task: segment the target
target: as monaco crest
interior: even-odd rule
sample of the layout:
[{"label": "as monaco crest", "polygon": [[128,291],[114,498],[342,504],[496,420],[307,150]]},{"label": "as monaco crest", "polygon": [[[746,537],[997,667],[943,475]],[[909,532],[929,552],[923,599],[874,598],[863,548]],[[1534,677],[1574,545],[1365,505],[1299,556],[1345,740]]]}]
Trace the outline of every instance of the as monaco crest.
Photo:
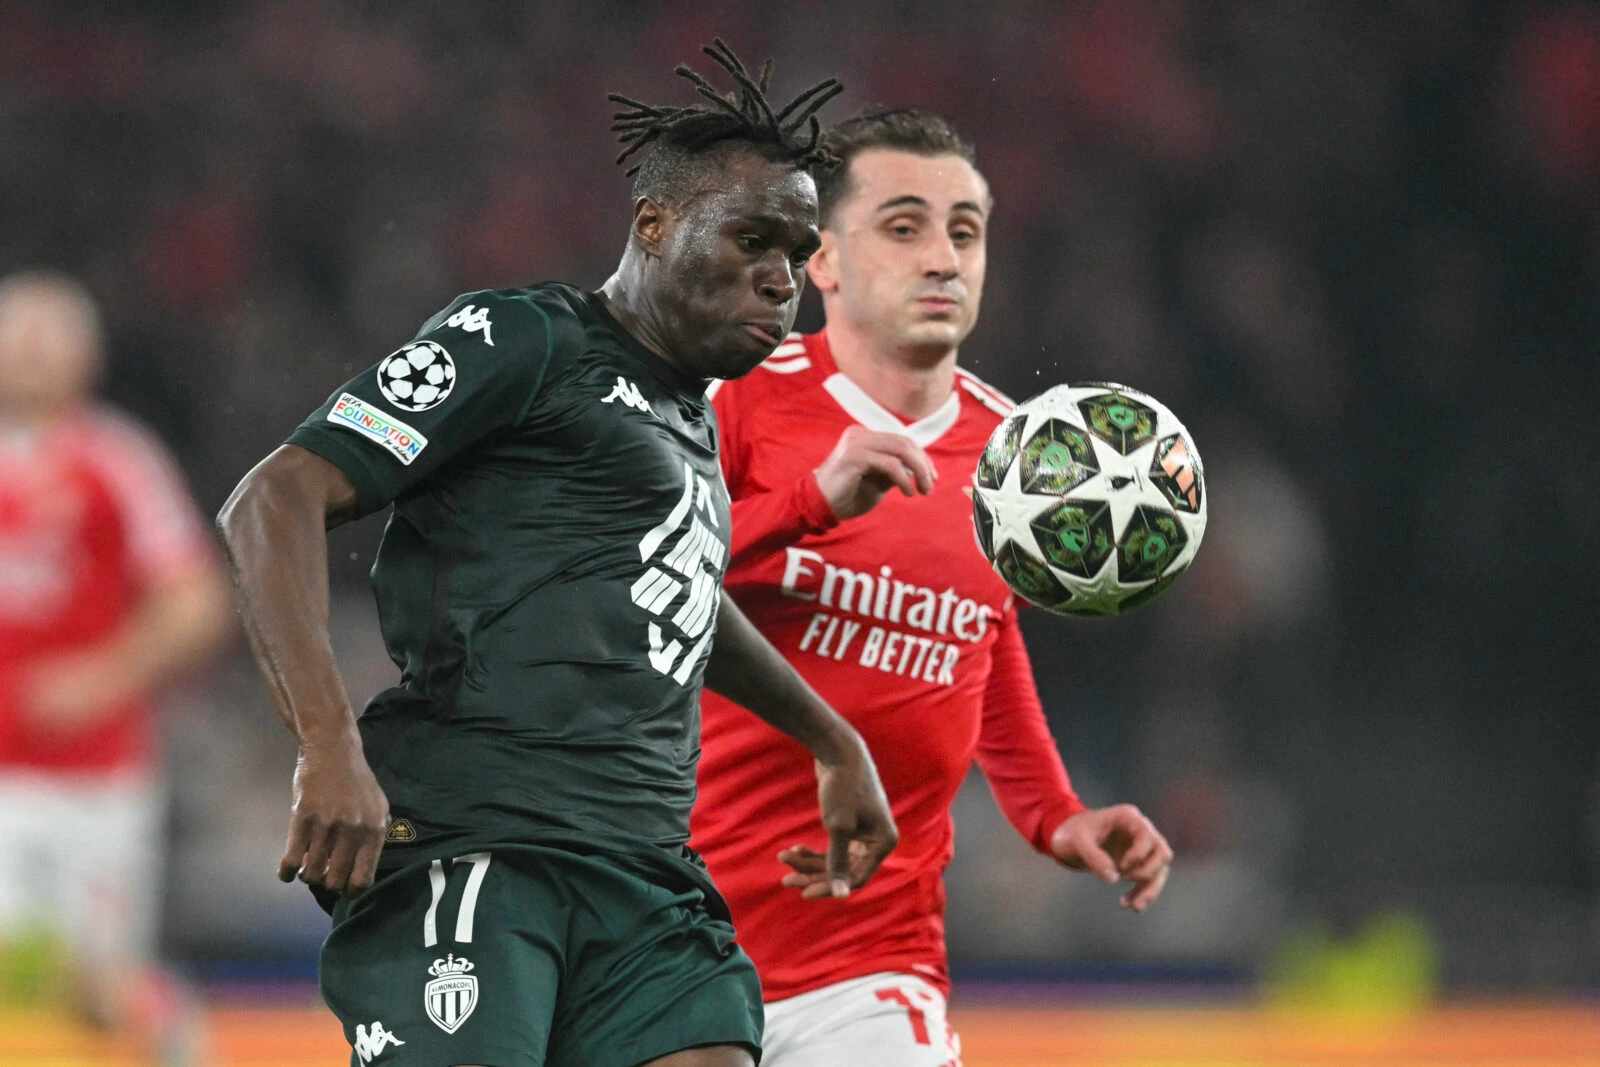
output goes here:
[{"label": "as monaco crest", "polygon": [[474,964],[465,958],[457,958],[452,954],[443,960],[435,960],[429,968],[429,973],[436,976],[425,985],[425,1003],[428,1016],[433,1022],[447,1033],[453,1034],[470,1017],[477,1003],[478,979],[467,972],[474,970]]}]

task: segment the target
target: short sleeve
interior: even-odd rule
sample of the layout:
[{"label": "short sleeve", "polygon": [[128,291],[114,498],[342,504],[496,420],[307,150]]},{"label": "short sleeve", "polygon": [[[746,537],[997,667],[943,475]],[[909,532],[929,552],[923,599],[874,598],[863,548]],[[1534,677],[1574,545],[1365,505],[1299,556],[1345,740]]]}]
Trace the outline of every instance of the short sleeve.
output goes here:
[{"label": "short sleeve", "polygon": [[363,516],[385,506],[484,439],[521,424],[538,395],[562,332],[553,318],[561,313],[527,293],[481,292],[461,296],[423,325],[416,338],[340,387],[287,439],[337,465],[357,490],[357,513]]}]

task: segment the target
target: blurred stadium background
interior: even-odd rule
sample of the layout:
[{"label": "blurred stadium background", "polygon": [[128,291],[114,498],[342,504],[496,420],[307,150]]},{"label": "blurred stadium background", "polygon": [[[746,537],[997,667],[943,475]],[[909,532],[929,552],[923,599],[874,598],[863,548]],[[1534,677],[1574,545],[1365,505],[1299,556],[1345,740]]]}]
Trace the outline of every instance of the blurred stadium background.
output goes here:
[{"label": "blurred stadium background", "polygon": [[[598,285],[623,247],[627,194],[609,133],[608,90],[659,98],[671,67],[718,33],[746,56],[776,55],[782,86],[837,73],[850,87],[834,118],[867,104],[911,104],[946,114],[974,139],[997,199],[986,309],[962,362],[1018,398],[1064,380],[1113,379],[1153,392],[1186,419],[1205,456],[1215,506],[1193,575],[1157,605],[1121,621],[1027,620],[1052,728],[1086,800],[1136,799],[1167,833],[1179,856],[1166,897],[1145,917],[1123,915],[1106,887],[1058,872],[1015,839],[976,780],[961,799],[948,921],[969,1064],[1600,1063],[1600,639],[1600,457],[1589,420],[1600,380],[1600,8],[1578,3],[1105,0],[1077,3],[426,3],[5,0],[0,28],[0,273],[41,264],[78,274],[105,305],[113,351],[108,396],[163,433],[208,510],[341,379],[395,348],[453,293],[552,278]],[[335,1063],[345,1049],[310,985],[325,920],[304,891],[276,884],[293,750],[242,650],[171,698],[166,734],[173,801],[164,948],[215,1001],[217,1064]],[[390,680],[365,580],[381,518],[334,535],[335,637],[353,694],[363,698]],[[111,1064],[123,1053],[25,1005],[40,962],[12,952],[0,1025],[0,1063]]]}]

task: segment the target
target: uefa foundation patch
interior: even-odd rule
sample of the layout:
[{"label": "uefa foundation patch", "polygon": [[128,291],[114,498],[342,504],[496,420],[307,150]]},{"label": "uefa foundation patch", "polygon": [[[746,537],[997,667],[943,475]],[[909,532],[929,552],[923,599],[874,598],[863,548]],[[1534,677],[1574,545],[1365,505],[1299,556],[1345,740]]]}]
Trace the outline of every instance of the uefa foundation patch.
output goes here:
[{"label": "uefa foundation patch", "polygon": [[383,445],[404,465],[410,465],[427,445],[427,439],[411,427],[388,415],[352,394],[342,393],[327,415],[328,422],[351,429]]}]

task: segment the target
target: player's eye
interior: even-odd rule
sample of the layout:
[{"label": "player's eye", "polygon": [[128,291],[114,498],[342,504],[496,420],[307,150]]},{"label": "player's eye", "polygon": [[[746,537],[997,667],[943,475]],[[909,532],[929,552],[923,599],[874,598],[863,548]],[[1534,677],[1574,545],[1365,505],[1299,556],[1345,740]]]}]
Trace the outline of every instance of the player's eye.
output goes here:
[{"label": "player's eye", "polygon": [[814,252],[808,250],[806,251],[799,251],[795,253],[790,257],[793,268],[797,270],[804,269]]},{"label": "player's eye", "polygon": [[978,235],[976,232],[968,229],[958,229],[952,233],[952,239],[958,243],[966,244],[975,241]]},{"label": "player's eye", "polygon": [[736,239],[741,249],[747,253],[758,254],[766,249],[767,245],[766,241],[759,236],[751,234],[740,234]]}]

